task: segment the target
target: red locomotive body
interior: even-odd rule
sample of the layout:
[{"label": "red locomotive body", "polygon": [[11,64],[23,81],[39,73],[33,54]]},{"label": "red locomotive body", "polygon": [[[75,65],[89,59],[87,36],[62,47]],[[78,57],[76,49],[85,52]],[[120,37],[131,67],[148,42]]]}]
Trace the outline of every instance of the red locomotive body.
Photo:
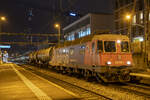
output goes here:
[{"label": "red locomotive body", "polygon": [[[63,44],[56,47],[51,48],[46,51],[42,50],[42,52],[38,52],[33,54],[32,61],[37,63],[40,62],[47,63],[48,62],[50,66],[49,66],[66,73],[78,73],[78,75],[82,75],[86,77],[86,78],[95,76],[98,80],[106,82],[123,82],[130,81],[130,77],[129,72],[130,74],[130,68],[133,64],[132,59],[132,55],[130,51],[130,48],[129,39],[127,36],[123,35],[105,34],[102,34],[100,35],[94,35],[88,36],[78,39],[74,41],[66,42]],[[44,58],[48,58],[49,59],[44,59]],[[45,56],[50,56],[48,57]]]},{"label": "red locomotive body", "polygon": [[118,35],[99,35],[94,37],[96,38],[86,44],[85,55],[85,59],[84,57],[85,62],[84,64],[92,66],[123,66],[131,66],[132,62],[132,54],[130,52],[129,44],[129,40],[126,36]]},{"label": "red locomotive body", "polygon": [[130,51],[129,40],[127,36],[121,35],[108,34],[105,34],[101,35],[96,35],[85,37],[81,39],[73,41],[73,42],[66,43],[65,42],[63,46],[55,48],[53,54],[52,60],[50,62],[51,65],[56,67],[56,68],[64,71],[75,72],[81,74],[83,74],[85,76],[96,76],[97,78],[106,82],[126,81],[128,81],[130,80],[129,71],[128,67],[132,66],[132,55]]}]

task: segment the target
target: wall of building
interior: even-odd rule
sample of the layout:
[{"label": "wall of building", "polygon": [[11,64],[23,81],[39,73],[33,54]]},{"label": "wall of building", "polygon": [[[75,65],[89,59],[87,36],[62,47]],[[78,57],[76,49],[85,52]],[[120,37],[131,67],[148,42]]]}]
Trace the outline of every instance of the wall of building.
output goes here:
[{"label": "wall of building", "polygon": [[102,14],[104,13],[97,14],[89,13],[89,14],[85,16],[71,24],[64,28],[63,31],[65,35],[65,39],[71,41],[76,39],[79,38],[92,34],[95,34],[93,33],[100,30],[101,31],[110,31],[112,34],[114,30],[114,21],[113,21],[114,19],[113,14]]},{"label": "wall of building", "polygon": [[131,14],[133,7],[134,3],[132,2],[135,0],[115,0],[115,13],[114,11],[115,19],[115,31],[118,33],[124,34],[128,34],[129,30],[129,25],[131,25],[131,28],[132,37],[140,36],[144,34],[144,29],[138,25],[135,24],[138,24],[143,25],[144,23],[144,0],[137,0],[135,8],[135,11],[132,19],[131,20],[131,24],[130,24],[128,20],[125,19],[125,17],[127,14]]},{"label": "wall of building", "polygon": [[71,41],[71,40],[75,40],[77,38],[84,37],[82,36],[89,35],[91,33],[90,28],[90,16],[86,16],[82,18],[67,26],[68,27],[63,29],[63,33],[65,34],[65,39]]},{"label": "wall of building", "polygon": [[101,31],[105,30],[103,31],[107,30],[108,31],[109,30],[112,34],[114,31],[114,27],[115,23],[114,25],[114,19],[113,14],[99,14],[101,15],[97,14],[92,14],[91,19],[91,29],[92,33],[95,31],[101,30]]},{"label": "wall of building", "polygon": [[[130,24],[129,21],[125,20],[126,13],[127,14],[131,14],[133,9],[134,1],[135,0],[115,0],[115,13],[114,11],[115,17],[115,31],[118,33],[124,34],[128,34],[129,31],[131,35],[132,40],[136,37],[143,37],[144,39],[142,40],[144,40],[139,46],[139,48],[137,44],[135,46],[131,46],[131,48],[137,47],[135,48],[138,50],[134,51],[133,49],[133,56],[134,62],[136,67],[141,68],[143,68],[149,66],[150,68],[150,59],[149,61],[150,55],[150,48],[149,48],[150,46],[148,46],[150,43],[150,36],[149,38],[150,31],[148,27],[150,23],[150,13],[147,8],[146,10],[146,6],[147,4],[149,8],[150,6],[150,0],[136,0],[136,4],[133,16]],[[145,33],[146,34],[148,34],[148,39],[149,40],[145,39]],[[147,45],[145,51],[145,40]],[[132,30],[130,32],[129,30],[129,28]],[[138,51],[139,51],[140,49],[140,52],[135,52]],[[146,1],[145,3],[143,2]],[[146,12],[148,11],[149,13]],[[132,27],[128,27],[130,26]],[[146,23],[148,24],[145,24]]]}]

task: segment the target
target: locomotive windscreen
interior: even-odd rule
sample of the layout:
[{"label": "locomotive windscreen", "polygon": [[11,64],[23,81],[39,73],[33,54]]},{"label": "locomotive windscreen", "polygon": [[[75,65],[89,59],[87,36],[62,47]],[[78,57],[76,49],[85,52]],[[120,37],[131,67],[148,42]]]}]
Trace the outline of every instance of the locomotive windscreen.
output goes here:
[{"label": "locomotive windscreen", "polygon": [[122,41],[121,44],[121,52],[129,52],[129,46],[127,41]]},{"label": "locomotive windscreen", "polygon": [[105,52],[116,52],[116,45],[115,41],[106,41],[105,40],[104,45]]}]

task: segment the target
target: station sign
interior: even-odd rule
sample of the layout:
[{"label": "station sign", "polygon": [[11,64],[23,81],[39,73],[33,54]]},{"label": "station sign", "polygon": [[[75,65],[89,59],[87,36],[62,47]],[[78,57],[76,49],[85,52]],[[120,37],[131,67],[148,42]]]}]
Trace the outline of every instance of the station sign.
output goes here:
[{"label": "station sign", "polygon": [[12,47],[9,45],[0,45],[0,48],[8,48],[8,49]]}]

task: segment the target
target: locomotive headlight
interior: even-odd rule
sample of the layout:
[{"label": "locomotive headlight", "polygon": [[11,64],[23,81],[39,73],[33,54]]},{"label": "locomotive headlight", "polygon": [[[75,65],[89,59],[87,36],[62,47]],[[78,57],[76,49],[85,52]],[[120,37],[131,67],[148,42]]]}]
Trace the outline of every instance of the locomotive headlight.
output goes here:
[{"label": "locomotive headlight", "polygon": [[127,61],[127,64],[130,65],[131,65],[131,61]]},{"label": "locomotive headlight", "polygon": [[107,61],[107,63],[108,65],[113,64],[109,61]]},{"label": "locomotive headlight", "polygon": [[121,43],[121,40],[117,40],[117,43]]}]

